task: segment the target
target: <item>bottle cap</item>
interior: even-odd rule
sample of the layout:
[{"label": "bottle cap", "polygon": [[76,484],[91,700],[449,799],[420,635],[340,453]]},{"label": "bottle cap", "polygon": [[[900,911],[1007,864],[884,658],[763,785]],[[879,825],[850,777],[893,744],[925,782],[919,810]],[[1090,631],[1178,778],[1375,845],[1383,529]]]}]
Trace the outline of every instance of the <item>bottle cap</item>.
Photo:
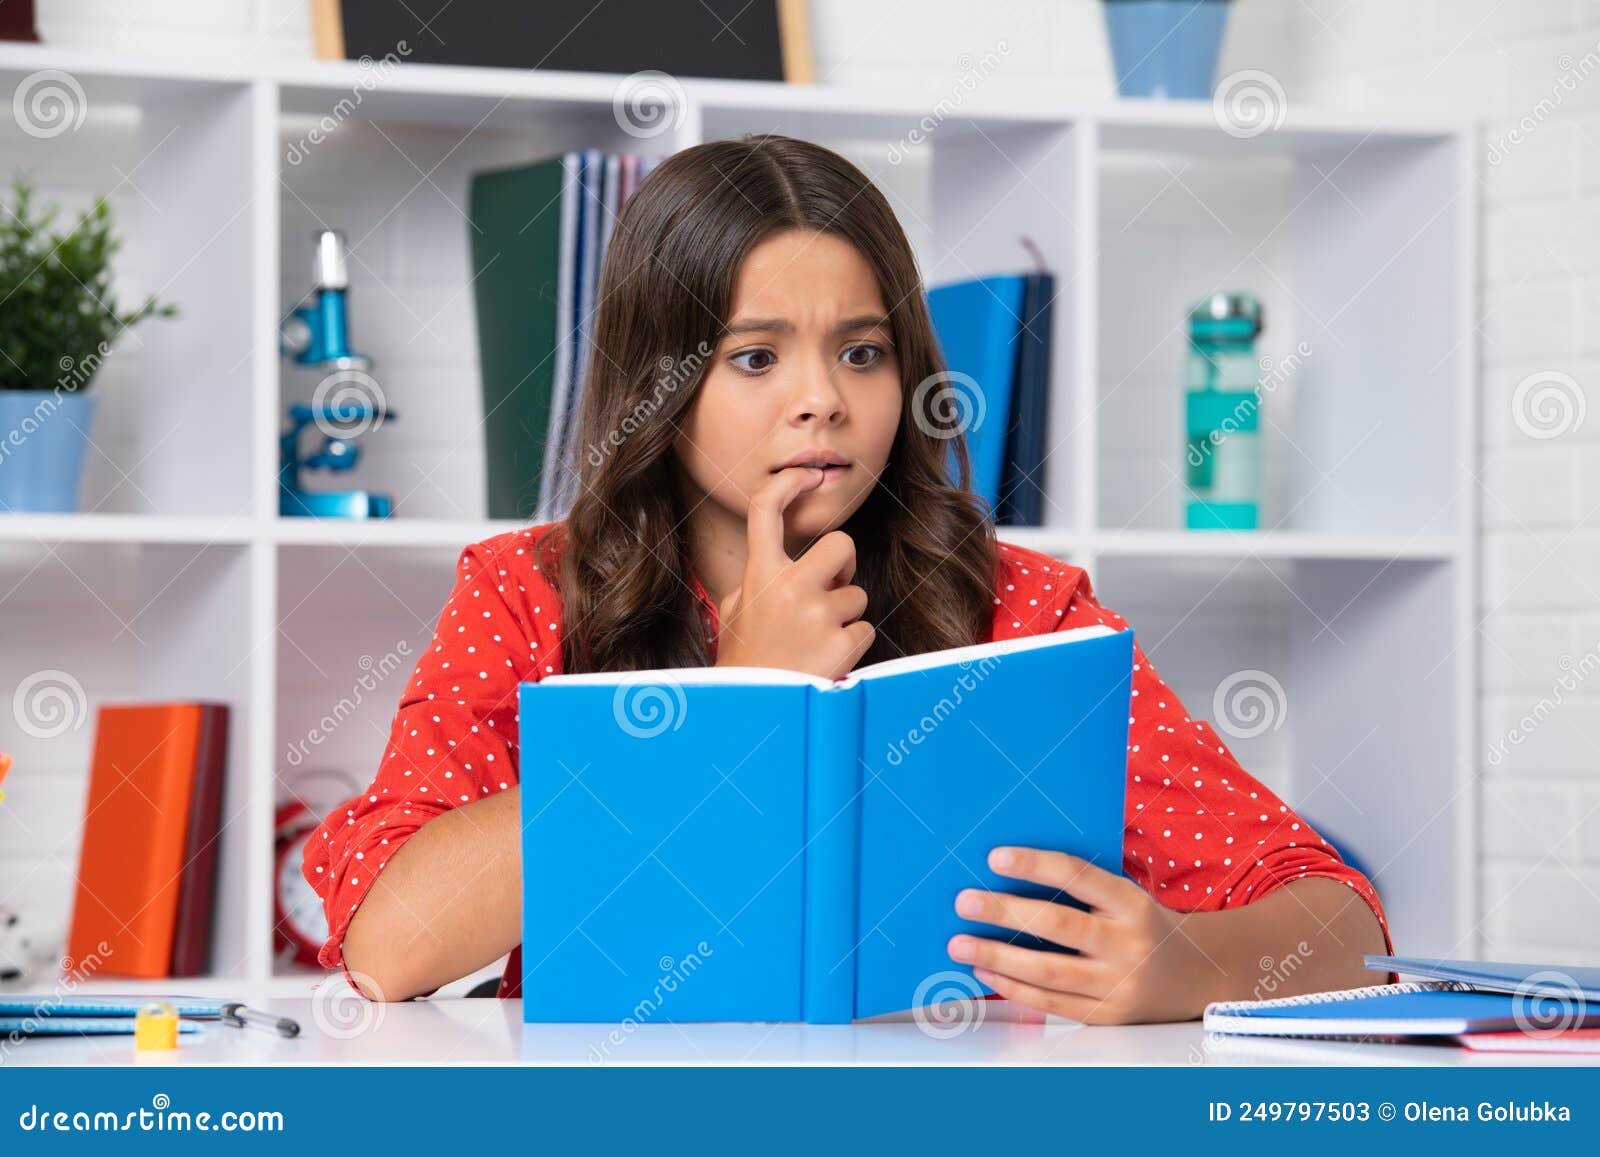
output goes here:
[{"label": "bottle cap", "polygon": [[1191,335],[1198,337],[1254,338],[1261,332],[1264,320],[1264,312],[1260,302],[1253,294],[1219,292],[1210,295],[1192,307],[1189,313]]}]

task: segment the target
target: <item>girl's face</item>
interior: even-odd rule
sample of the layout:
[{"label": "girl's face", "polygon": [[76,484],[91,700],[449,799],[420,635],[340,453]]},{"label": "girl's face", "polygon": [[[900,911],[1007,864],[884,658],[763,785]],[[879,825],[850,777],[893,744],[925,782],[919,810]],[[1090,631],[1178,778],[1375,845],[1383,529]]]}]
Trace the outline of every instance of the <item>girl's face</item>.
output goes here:
[{"label": "girl's face", "polygon": [[843,465],[829,468],[823,482],[794,499],[785,512],[786,538],[792,548],[840,526],[868,497],[886,463],[900,422],[902,383],[887,312],[871,267],[849,242],[833,234],[786,229],[767,238],[750,250],[737,273],[728,330],[719,344],[675,444],[693,521],[704,525],[708,517],[742,523],[751,496],[785,465],[827,454]]}]

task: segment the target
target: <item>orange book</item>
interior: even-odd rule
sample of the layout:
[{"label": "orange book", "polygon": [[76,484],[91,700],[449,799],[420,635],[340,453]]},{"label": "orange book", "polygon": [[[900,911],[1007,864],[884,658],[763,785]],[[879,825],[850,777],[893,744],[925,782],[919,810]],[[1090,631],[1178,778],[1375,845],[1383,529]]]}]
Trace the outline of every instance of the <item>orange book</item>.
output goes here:
[{"label": "orange book", "polygon": [[68,953],[75,962],[96,961],[93,975],[156,978],[202,974],[205,970],[215,882],[227,721],[226,705],[186,702],[99,707]]}]

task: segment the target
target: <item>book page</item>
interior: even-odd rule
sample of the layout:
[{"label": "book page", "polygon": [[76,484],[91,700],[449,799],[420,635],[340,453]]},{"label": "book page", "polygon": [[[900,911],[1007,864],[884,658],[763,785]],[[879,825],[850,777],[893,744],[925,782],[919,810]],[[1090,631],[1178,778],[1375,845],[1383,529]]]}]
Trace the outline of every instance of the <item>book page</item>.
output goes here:
[{"label": "book page", "polygon": [[674,683],[688,685],[809,685],[826,690],[846,688],[863,679],[881,677],[1013,653],[1063,645],[1117,633],[1113,628],[1099,624],[1043,634],[949,648],[887,660],[856,669],[838,681],[783,668],[748,666],[716,666],[552,675],[539,682],[548,684]]},{"label": "book page", "polygon": [[883,661],[859,668],[849,674],[839,686],[860,680],[982,659],[991,656],[1009,654],[1076,642],[1118,633],[1112,628],[1101,624],[1048,633],[932,651]]}]

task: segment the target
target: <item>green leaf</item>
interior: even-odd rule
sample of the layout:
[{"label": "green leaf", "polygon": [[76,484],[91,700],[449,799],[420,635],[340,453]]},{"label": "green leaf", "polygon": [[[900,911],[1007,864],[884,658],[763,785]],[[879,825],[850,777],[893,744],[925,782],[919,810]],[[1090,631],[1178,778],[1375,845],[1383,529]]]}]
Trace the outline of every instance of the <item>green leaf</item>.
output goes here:
[{"label": "green leaf", "polygon": [[69,392],[87,388],[97,367],[124,331],[151,317],[177,317],[177,305],[158,302],[153,294],[132,310],[120,304],[114,293],[111,259],[121,248],[109,203],[103,196],[81,214],[68,231],[55,228],[60,206],[36,207],[34,186],[23,173],[12,178],[10,207],[0,205],[0,355],[0,389],[51,389],[59,385]]}]

